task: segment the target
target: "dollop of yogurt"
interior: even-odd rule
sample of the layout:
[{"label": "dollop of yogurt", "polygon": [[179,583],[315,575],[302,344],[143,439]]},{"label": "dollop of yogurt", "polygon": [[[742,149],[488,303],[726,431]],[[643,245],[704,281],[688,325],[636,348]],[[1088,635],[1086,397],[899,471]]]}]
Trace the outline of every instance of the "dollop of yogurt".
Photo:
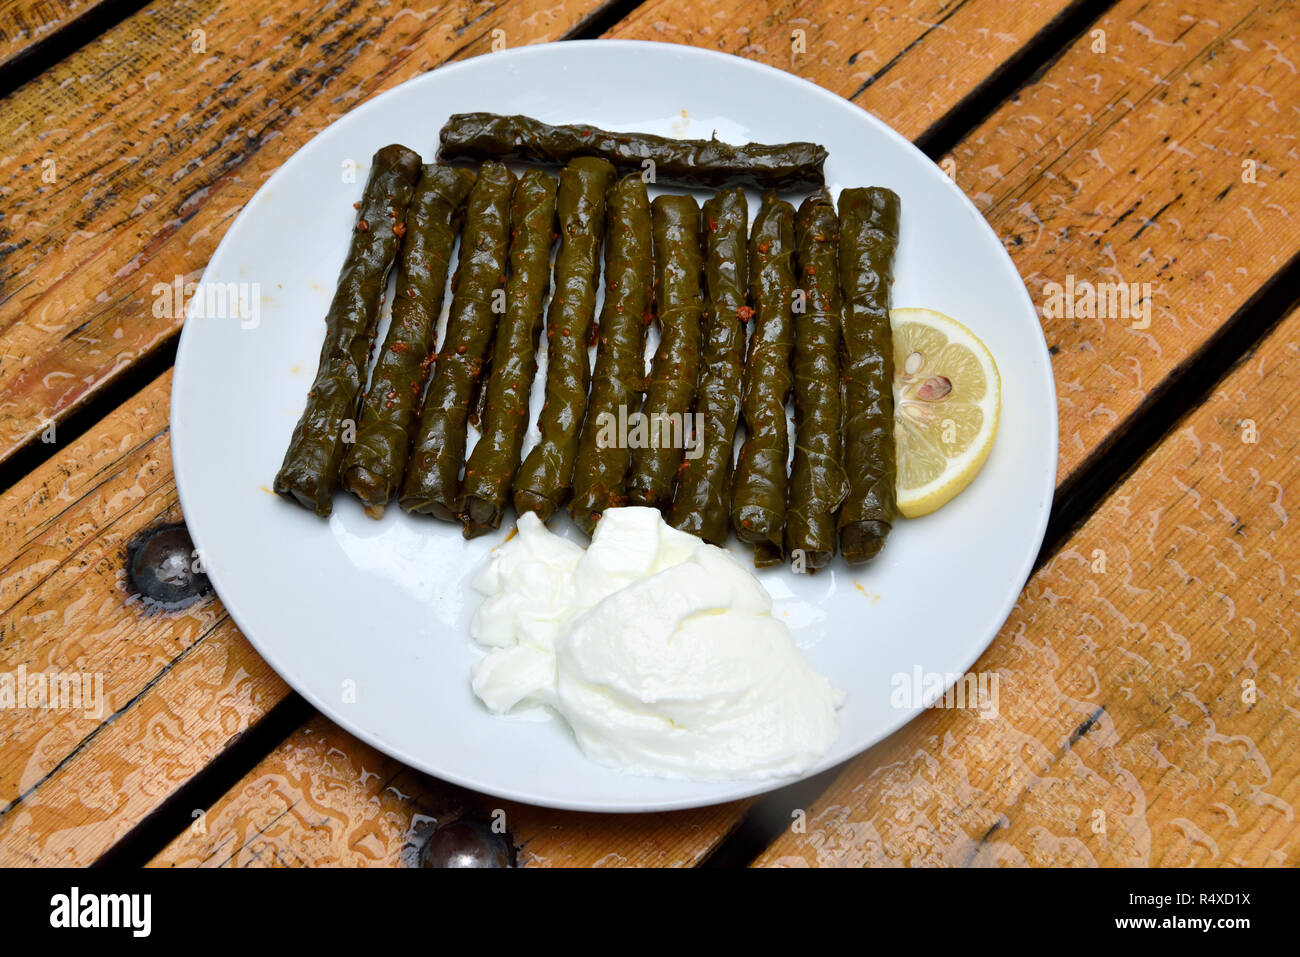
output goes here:
[{"label": "dollop of yogurt", "polygon": [[519,519],[517,535],[498,548],[473,583],[486,597],[472,619],[471,636],[490,652],[472,667],[472,690],[497,715],[536,705],[551,707],[567,721],[583,751],[595,761],[633,773],[704,780],[767,778],[799,774],[827,752],[837,735],[841,694],[809,665],[783,622],[773,617],[771,597],[751,572],[728,552],[668,526],[655,508],[628,507],[605,511],[586,550],[554,534],[531,512]]}]

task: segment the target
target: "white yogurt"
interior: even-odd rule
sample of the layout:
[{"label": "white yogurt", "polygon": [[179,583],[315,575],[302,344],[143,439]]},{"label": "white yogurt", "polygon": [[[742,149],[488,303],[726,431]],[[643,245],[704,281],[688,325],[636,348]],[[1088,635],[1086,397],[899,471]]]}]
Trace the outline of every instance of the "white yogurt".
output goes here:
[{"label": "white yogurt", "polygon": [[656,509],[631,507],[605,511],[588,550],[554,535],[531,512],[518,521],[518,535],[498,548],[474,584],[486,597],[470,624],[473,638],[491,651],[472,667],[472,689],[491,711],[500,715],[522,707],[546,705],[565,717],[585,753],[596,761],[634,773],[706,780],[778,777],[801,773],[827,752],[837,735],[840,694],[804,660],[785,624],[771,615],[771,597],[748,569],[726,551],[668,526]]}]

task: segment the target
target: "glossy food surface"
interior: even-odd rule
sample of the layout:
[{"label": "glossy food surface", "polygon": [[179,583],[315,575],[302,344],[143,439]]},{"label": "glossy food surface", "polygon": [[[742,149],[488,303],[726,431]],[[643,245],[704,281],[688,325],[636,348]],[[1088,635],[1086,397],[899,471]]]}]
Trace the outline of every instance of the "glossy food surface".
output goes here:
[{"label": "glossy food surface", "polygon": [[703,187],[749,186],[758,188],[803,189],[820,187],[824,182],[823,167],[827,154],[822,146],[806,142],[732,145],[716,139],[700,140],[678,139],[643,133],[612,133],[586,124],[550,125],[526,116],[477,113],[454,114],[440,132],[440,156],[447,159],[513,159],[562,164],[578,156],[600,156],[627,171],[652,171],[654,182]]},{"label": "glossy food surface", "polygon": [[401,145],[389,145],[376,152],[359,207],[347,255],[325,320],[326,332],[311,390],[274,483],[274,490],[325,517],[332,512],[332,496],[345,448],[345,435],[351,435],[347,424],[355,415],[387,276],[401,243],[401,228],[421,167],[420,156]]}]

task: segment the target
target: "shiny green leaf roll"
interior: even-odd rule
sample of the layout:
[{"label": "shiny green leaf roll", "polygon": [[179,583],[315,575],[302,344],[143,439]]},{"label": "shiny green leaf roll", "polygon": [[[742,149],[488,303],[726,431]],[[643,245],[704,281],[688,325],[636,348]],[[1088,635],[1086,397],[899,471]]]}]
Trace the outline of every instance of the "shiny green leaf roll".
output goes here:
[{"label": "shiny green leaf roll", "polygon": [[661,195],[652,202],[652,222],[656,271],[656,314],[661,336],[641,410],[643,435],[635,440],[627,486],[629,504],[665,508],[671,504],[679,467],[683,460],[688,414],[691,410],[698,376],[704,307],[701,290],[702,260],[699,205],[690,195]]},{"label": "shiny green leaf roll", "polygon": [[600,314],[598,349],[574,471],[573,496],[568,508],[572,520],[590,536],[603,510],[624,504],[624,484],[631,454],[616,427],[638,411],[643,397],[645,332],[652,318],[653,256],[650,204],[645,184],[638,175],[621,179],[607,194],[605,249],[605,300]]},{"label": "shiny green leaf roll", "polygon": [[401,145],[388,145],[375,154],[362,197],[350,245],[326,319],[326,332],[317,370],[304,410],[294,429],[283,463],[274,481],[274,490],[325,517],[332,512],[332,494],[346,449],[346,439],[352,436],[369,353],[374,337],[387,276],[399,249],[404,220],[421,168],[420,156]]},{"label": "shiny green leaf roll", "polygon": [[871,187],[842,190],[839,200],[840,238],[840,280],[843,302],[842,374],[844,382],[844,459],[849,488],[837,519],[841,552],[850,565],[865,563],[881,551],[896,515],[896,453],[894,436],[893,345],[889,314],[893,262],[899,235],[900,206],[898,196],[889,189]]},{"label": "shiny green leaf roll", "polygon": [[742,389],[742,410],[746,431],[732,484],[731,518],[739,539],[755,545],[755,564],[762,567],[782,561],[790,446],[786,407],[792,384],[791,361],[794,331],[792,310],[795,286],[794,208],[771,192],[765,195],[751,232],[749,251],[750,295],[754,314]]},{"label": "shiny green leaf roll", "polygon": [[797,190],[821,187],[824,182],[823,166],[828,153],[824,147],[808,142],[732,145],[716,140],[682,140],[648,134],[607,132],[585,124],[555,126],[524,116],[508,116],[479,112],[452,115],[440,133],[440,156],[449,160],[515,159],[561,165],[579,156],[600,156],[625,171],[647,171],[647,160],[654,163],[654,183],[715,188],[738,186]]},{"label": "shiny green leaf roll", "polygon": [[399,503],[405,511],[429,514],[447,521],[459,520],[463,507],[460,473],[467,442],[467,422],[472,398],[489,352],[498,318],[505,305],[504,289],[510,226],[510,206],[516,177],[501,163],[484,162],[467,200],[465,220],[449,318],[423,406]]},{"label": "shiny green leaf roll", "polygon": [[547,374],[544,405],[539,417],[540,441],[526,456],[514,480],[513,502],[518,513],[534,511],[546,522],[569,497],[581,427],[586,408],[589,373],[588,338],[594,313],[605,219],[605,195],[616,174],[613,166],[601,158],[583,157],[570,162],[561,172],[557,206],[560,228],[560,242],[554,266],[555,290],[546,314]]},{"label": "shiny green leaf roll", "polygon": [[550,278],[550,252],[556,236],[556,179],[549,174],[532,168],[523,174],[515,188],[512,209],[512,236],[509,254],[510,274],[506,288],[506,311],[498,325],[480,430],[481,436],[466,463],[463,485],[465,496],[465,537],[470,538],[498,527],[508,499],[512,480],[519,465],[520,450],[528,422],[529,398],[537,366],[536,350]]},{"label": "shiny green leaf roll", "polygon": [[375,364],[357,427],[355,443],[347,448],[341,471],[341,483],[365,505],[368,513],[378,517],[402,484],[417,411],[434,350],[438,319],[442,308],[450,257],[459,228],[463,205],[476,176],[471,171],[439,165],[425,166],[406,215],[390,324]]},{"label": "shiny green leaf roll", "polygon": [[705,285],[707,297],[707,315],[695,405],[695,422],[703,427],[686,453],[668,523],[714,544],[724,545],[730,529],[729,492],[736,429],[740,413],[746,323],[753,313],[748,304],[748,205],[743,189],[723,190],[705,202],[703,209],[705,232]]},{"label": "shiny green leaf roll", "polygon": [[795,342],[793,364],[796,434],[786,509],[785,550],[793,562],[809,571],[825,566],[836,553],[836,512],[848,491],[842,461],[839,355],[841,328],[841,300],[838,277],[838,220],[828,192],[822,190],[804,200],[796,214],[797,280],[806,294],[805,311],[795,315]]}]

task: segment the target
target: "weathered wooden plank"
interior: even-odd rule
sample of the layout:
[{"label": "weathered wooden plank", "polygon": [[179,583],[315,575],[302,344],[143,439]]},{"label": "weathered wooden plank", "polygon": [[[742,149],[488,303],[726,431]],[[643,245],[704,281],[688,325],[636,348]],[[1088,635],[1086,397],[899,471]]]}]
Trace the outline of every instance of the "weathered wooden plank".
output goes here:
[{"label": "weathered wooden plank", "polygon": [[1300,182],[1286,174],[1295,154],[1294,104],[1300,101],[1298,23],[1288,3],[1149,3],[1126,0],[1100,21],[1107,53],[1091,52],[1099,38],[1085,37],[1037,83],[1001,110],[953,151],[957,178],[1003,237],[1040,309],[1048,308],[1045,285],[1087,281],[1119,294],[1119,286],[1136,284],[1150,314],[1044,316],[1044,330],[1053,349],[1060,413],[1060,477],[1072,477],[1140,410],[1154,390],[1211,342],[1227,318],[1245,305],[1264,280],[1300,254],[1300,222],[1291,214],[1300,200]]},{"label": "weathered wooden plank", "polygon": [[20,675],[57,673],[84,696],[75,706],[47,707],[48,692],[32,699],[30,681],[22,679],[23,694],[0,712],[0,864],[88,864],[285,696],[288,690],[233,626],[217,599],[210,595],[184,609],[164,611],[133,594],[123,570],[127,542],[144,530],[181,519],[172,478],[167,423],[169,373],[3,496],[4,535],[0,545],[0,679],[18,687]]},{"label": "weathered wooden plank", "polygon": [[1290,493],[1300,485],[1300,437],[1290,417],[1300,401],[1300,311],[1296,311],[1224,380],[1205,404],[1189,414],[1030,583],[1001,634],[973,670],[998,677],[998,714],[985,719],[970,709],[933,709],[848,767],[806,814],[806,833],[785,833],[758,859],[760,865],[1291,865],[1300,846],[1295,806],[1300,797],[1300,663],[1295,654],[1300,548],[1289,527]]},{"label": "weathered wooden plank", "polygon": [[30,51],[37,45],[48,40],[102,4],[105,0],[5,0],[0,6],[0,68]]},{"label": "weathered wooden plank", "polygon": [[430,779],[364,745],[319,715],[301,728],[204,814],[202,820],[173,841],[149,866],[419,866],[425,845],[435,830],[469,814],[505,845],[513,845],[521,866],[687,866],[698,863],[738,822],[742,804],[667,814],[601,815],[556,812],[498,800]]},{"label": "weathered wooden plank", "polygon": [[1026,0],[1012,4],[943,0],[879,3],[872,0],[781,0],[768,4],[747,3],[742,0],[706,0],[685,5],[668,0],[648,0],[606,33],[611,38],[665,41],[720,50],[792,72],[862,106],[910,138],[919,137],[1005,68],[1006,63],[1033,45],[1037,36],[1078,4],[1076,0]]},{"label": "weathered wooden plank", "polygon": [[150,5],[6,99],[0,118],[0,175],[0,398],[0,461],[178,331],[180,315],[155,315],[153,286],[182,276],[196,280],[230,221],[266,177],[313,135],[361,101],[450,59],[489,52],[494,42],[520,45],[558,38],[608,0],[456,0],[428,10],[399,9],[381,0],[350,0],[334,5],[177,0]]}]

